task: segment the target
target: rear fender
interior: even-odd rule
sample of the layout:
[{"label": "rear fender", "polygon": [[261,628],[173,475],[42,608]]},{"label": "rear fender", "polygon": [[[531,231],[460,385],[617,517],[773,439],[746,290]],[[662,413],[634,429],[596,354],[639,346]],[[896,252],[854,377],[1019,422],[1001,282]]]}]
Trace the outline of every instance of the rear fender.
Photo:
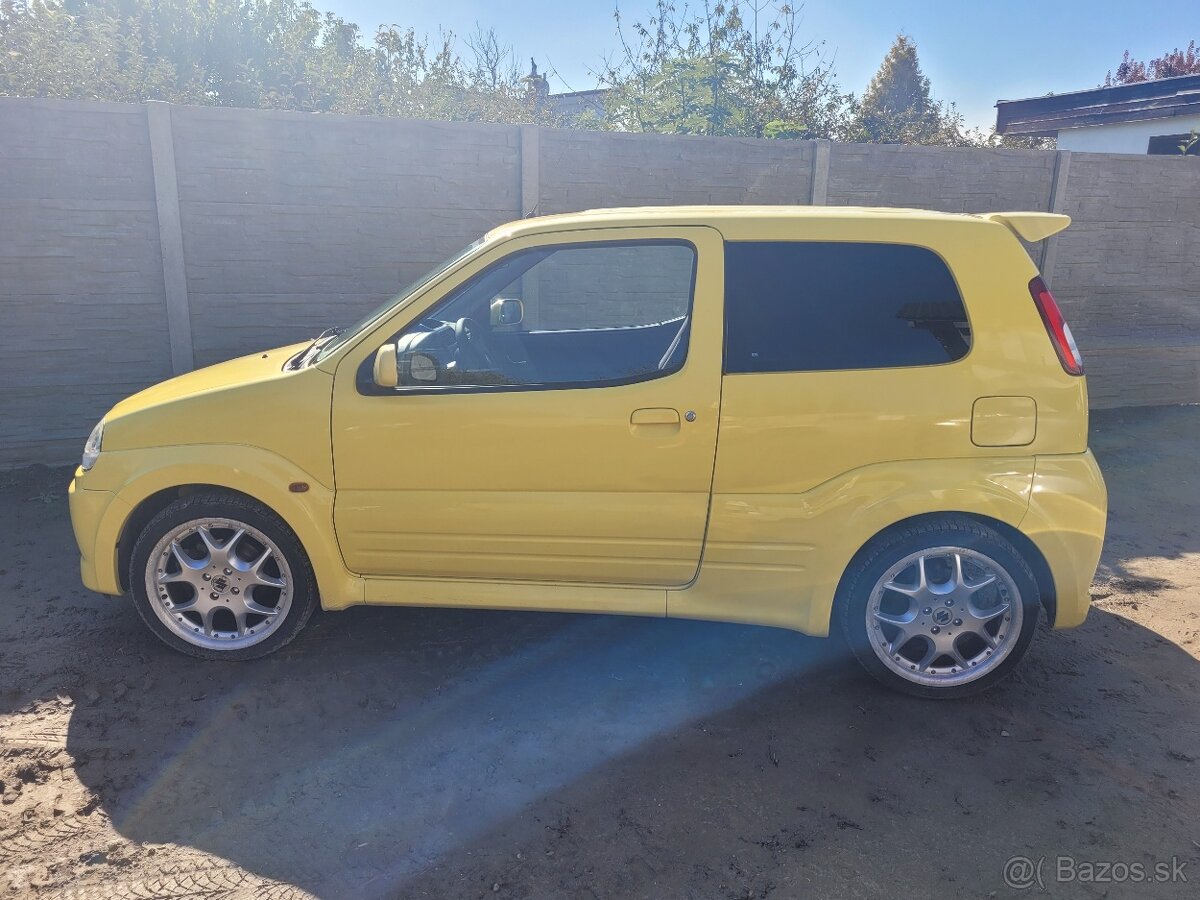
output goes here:
[{"label": "rear fender", "polygon": [[795,494],[714,494],[700,574],[690,588],[668,592],[668,616],[708,618],[787,627],[820,637],[828,634],[832,607],[840,580],[857,553],[874,537],[897,523],[925,514],[962,513],[989,518],[1016,527],[1028,509],[1034,468],[1033,457],[898,461],[862,467],[830,480],[809,491]]}]

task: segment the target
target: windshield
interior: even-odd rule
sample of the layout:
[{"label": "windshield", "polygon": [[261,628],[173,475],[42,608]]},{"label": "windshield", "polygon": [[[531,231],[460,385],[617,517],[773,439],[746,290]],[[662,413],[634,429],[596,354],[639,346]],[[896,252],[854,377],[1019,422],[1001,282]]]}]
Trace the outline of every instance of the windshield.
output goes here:
[{"label": "windshield", "polygon": [[451,257],[433,268],[354,324],[331,338],[313,358],[312,363],[317,363],[365,329],[369,327],[400,302],[439,277],[473,252],[485,241],[481,237]]}]

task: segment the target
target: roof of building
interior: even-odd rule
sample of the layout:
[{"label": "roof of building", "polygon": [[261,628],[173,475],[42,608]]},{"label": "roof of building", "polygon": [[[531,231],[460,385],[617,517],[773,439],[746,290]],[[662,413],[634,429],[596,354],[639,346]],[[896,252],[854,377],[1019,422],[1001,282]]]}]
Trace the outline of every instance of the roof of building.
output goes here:
[{"label": "roof of building", "polygon": [[587,90],[549,94],[546,99],[555,113],[566,119],[572,120],[576,119],[584,113],[589,111],[599,116],[603,116],[605,100],[610,91],[606,87]]},{"label": "roof of building", "polygon": [[1020,100],[998,102],[996,130],[1002,134],[1040,136],[1051,136],[1064,129],[1199,114],[1200,110],[1200,75],[1185,75],[1175,77]]}]

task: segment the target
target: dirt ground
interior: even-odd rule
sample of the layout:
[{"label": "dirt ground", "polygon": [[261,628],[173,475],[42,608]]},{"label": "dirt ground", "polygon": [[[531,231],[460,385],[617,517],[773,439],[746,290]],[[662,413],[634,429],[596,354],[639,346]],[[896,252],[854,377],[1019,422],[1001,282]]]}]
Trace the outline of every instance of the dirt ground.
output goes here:
[{"label": "dirt ground", "polygon": [[[748,898],[1015,895],[1003,878],[1008,858],[1043,859],[1044,890],[1056,896],[1197,896],[1200,868],[1200,406],[1096,413],[1093,438],[1111,493],[1110,533],[1089,619],[1079,631],[1040,634],[1019,674],[983,697],[952,703],[923,702],[885,693],[844,657],[837,644],[770,629],[664,620],[412,609],[358,609],[319,616],[285,652],[255,663],[207,664],[172,653],[146,632],[128,602],[94,595],[80,587],[65,498],[66,470],[38,468],[0,475],[0,897],[557,897]],[[1173,864],[1190,880],[1141,886],[1081,880],[1087,876],[1131,877],[1121,864]]]}]

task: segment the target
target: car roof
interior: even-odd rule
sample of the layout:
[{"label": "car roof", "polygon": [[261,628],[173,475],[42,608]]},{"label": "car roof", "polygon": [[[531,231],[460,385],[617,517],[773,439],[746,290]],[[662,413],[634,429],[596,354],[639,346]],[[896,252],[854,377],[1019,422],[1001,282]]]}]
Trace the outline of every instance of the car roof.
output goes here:
[{"label": "car roof", "polygon": [[1026,241],[1037,242],[1070,226],[1071,220],[1067,215],[1037,211],[992,212],[975,214],[943,212],[910,208],[840,206],[773,206],[695,205],[691,206],[652,206],[591,209],[578,212],[527,218],[508,223],[492,230],[484,238],[489,240],[597,227],[609,228],[618,227],[703,225],[720,229],[723,225],[734,231],[753,231],[756,225],[767,225],[790,221],[822,221],[846,223],[850,221],[901,222],[911,225],[923,223],[955,223],[974,226],[1003,226]]},{"label": "car roof", "polygon": [[719,225],[723,222],[774,221],[794,219],[817,220],[839,220],[861,218],[881,220],[930,221],[958,220],[979,223],[985,221],[975,215],[906,208],[837,206],[772,206],[695,205],[691,206],[654,206],[603,208],[584,210],[579,212],[533,217],[508,223],[489,232],[488,237],[512,236],[595,226],[608,227],[658,225]]}]

